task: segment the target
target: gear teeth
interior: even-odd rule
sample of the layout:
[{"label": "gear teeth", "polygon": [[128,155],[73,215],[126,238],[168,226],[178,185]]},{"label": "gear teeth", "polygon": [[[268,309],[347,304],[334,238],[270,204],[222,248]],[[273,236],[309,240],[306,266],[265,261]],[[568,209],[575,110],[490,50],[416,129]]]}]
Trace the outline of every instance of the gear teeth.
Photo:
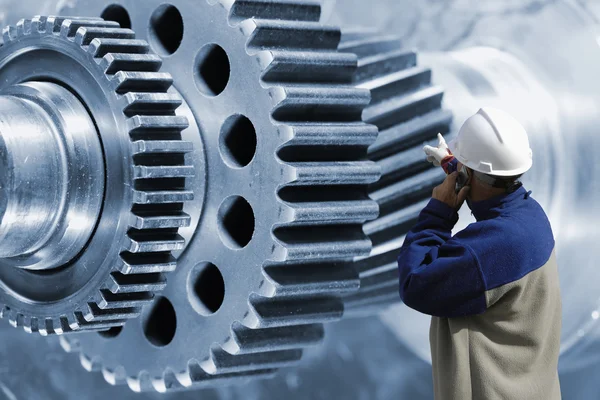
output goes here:
[{"label": "gear teeth", "polygon": [[254,295],[250,299],[252,313],[248,315],[244,321],[244,325],[254,329],[259,328],[268,328],[289,327],[299,325],[308,325],[318,323],[332,322],[340,319],[343,313],[343,304],[339,299],[331,297],[297,297],[289,299],[272,299]]},{"label": "gear teeth", "polygon": [[131,40],[135,39],[135,33],[131,29],[117,28],[108,28],[93,26],[85,26],[78,29],[75,35],[75,42],[81,46],[88,46],[94,39],[105,40],[111,39],[124,40]]},{"label": "gear teeth", "polygon": [[188,127],[189,125],[187,118],[180,116],[146,116],[136,115],[127,121],[130,134],[133,137],[140,137],[144,136],[148,137],[167,136],[175,132],[180,132]]},{"label": "gear teeth", "polygon": [[354,78],[356,82],[362,82],[399,71],[411,68],[417,66],[417,54],[413,51],[397,50],[387,53],[378,54],[360,59],[358,63],[358,69]]},{"label": "gear teeth", "polygon": [[319,2],[314,0],[305,0],[301,1],[295,0],[237,0],[231,4],[229,19],[233,22],[253,18],[257,18],[279,20],[302,21],[311,21],[315,22],[319,21],[321,14],[321,6]]},{"label": "gear teeth", "polygon": [[379,214],[379,210],[376,204],[372,200],[365,199],[363,200],[347,201],[311,202],[286,203],[286,206],[290,208],[292,213],[286,225],[291,226],[303,225],[360,224],[376,218]]},{"label": "gear teeth", "polygon": [[160,68],[162,64],[162,60],[158,55],[137,54],[109,53],[103,57],[100,63],[106,74],[111,75],[121,71],[157,72]]},{"label": "gear teeth", "polygon": [[316,346],[324,339],[325,333],[323,325],[319,324],[305,325],[299,329],[295,326],[287,327],[260,329],[250,329],[237,322],[232,325],[232,339],[226,342],[223,349],[231,354],[243,354],[275,351],[290,350],[298,348],[306,348]]},{"label": "gear teeth", "polygon": [[177,213],[173,213],[168,215],[160,215],[146,214],[142,215],[139,213],[133,215],[135,221],[130,225],[137,229],[158,229],[181,228],[190,226],[191,220],[190,216],[182,212]]},{"label": "gear teeth", "polygon": [[350,225],[341,232],[339,227],[329,226],[314,226],[308,229],[305,227],[291,227],[279,228],[274,231],[274,234],[286,251],[286,258],[288,262],[307,260],[321,260],[326,261],[339,260],[363,256],[369,253],[371,248],[371,242],[363,233],[360,225],[354,226]]},{"label": "gear teeth", "polygon": [[[124,109],[125,114],[129,116],[138,115],[159,115],[165,112],[174,112],[182,104],[182,100],[180,96],[174,94],[164,93],[131,93],[131,92],[124,95],[127,104]],[[186,152],[192,151],[191,143],[187,142],[185,145],[189,147]],[[174,141],[178,143],[182,141]]]},{"label": "gear teeth", "polygon": [[332,83],[350,83],[356,67],[356,57],[351,54],[330,52],[329,53],[310,51],[287,51],[271,50],[261,52],[261,62],[265,70],[262,77],[263,81],[271,83],[280,82],[295,83],[299,83],[311,81],[317,83],[331,84]]},{"label": "gear teeth", "polygon": [[415,117],[413,116],[430,112],[441,107],[442,100],[444,93],[442,88],[436,87],[429,87],[409,95],[400,97],[373,105],[365,109],[363,116],[364,121],[378,126],[383,130],[398,123],[405,122]]},{"label": "gear teeth", "polygon": [[137,318],[141,313],[141,308],[132,307],[128,308],[116,309],[111,309],[105,310],[101,309],[94,303],[88,303],[89,310],[83,314],[84,319],[88,322],[92,322],[98,323],[105,322],[109,322],[120,319],[124,320],[128,319]]},{"label": "gear teeth", "polygon": [[324,26],[318,23],[308,22],[290,22],[284,21],[262,20],[254,19],[256,20],[248,20],[241,24],[242,29],[249,38],[247,44],[250,49],[257,48],[282,48],[298,50],[315,50],[336,51],[341,39],[341,34],[338,28]]},{"label": "gear teeth", "polygon": [[139,276],[128,274],[126,275],[118,272],[114,272],[110,275],[112,279],[108,286],[110,292],[115,294],[122,293],[134,293],[146,291],[161,292],[166,286],[167,281],[165,275],[160,273],[148,274],[144,274],[143,276]]},{"label": "gear teeth", "polygon": [[[364,148],[374,143],[378,135],[376,127],[362,123],[331,124],[300,124],[290,126],[288,135],[291,137],[284,145],[284,149],[289,148],[293,150],[310,148],[313,155],[316,147],[322,147],[329,148],[333,147],[346,148]],[[279,156],[287,161],[293,161],[293,157]]]},{"label": "gear teeth", "polygon": [[322,185],[365,185],[376,182],[380,177],[381,172],[377,165],[373,163],[365,161],[358,161],[356,162],[318,162],[288,163],[294,170],[295,178],[287,184],[290,186],[301,185],[303,186]]},{"label": "gear teeth", "polygon": [[94,38],[90,43],[88,47],[88,52],[97,58],[101,58],[110,53],[144,54],[148,54],[150,50],[150,47],[146,41],[142,40],[126,40],[111,38]]},{"label": "gear teeth", "polygon": [[173,80],[170,74],[161,72],[142,72],[120,71],[113,75],[112,81],[114,86],[114,90],[119,94],[124,94],[128,92],[165,92],[172,86]]},{"label": "gear teeth", "polygon": [[183,203],[194,199],[194,192],[187,190],[179,190],[157,191],[136,191],[134,193],[134,203],[139,204],[164,204]]},{"label": "gear teeth", "polygon": [[142,253],[165,252],[181,250],[184,248],[185,240],[179,234],[171,234],[160,231],[135,231],[131,230],[129,234],[129,244],[127,251],[134,253]]},{"label": "gear teeth", "polygon": [[424,141],[434,139],[438,131],[443,131],[452,123],[452,116],[451,112],[444,110],[435,110],[416,117],[408,121],[400,123],[381,131],[379,136],[375,142],[369,149],[369,156],[373,159],[380,159],[386,156],[396,154],[398,150],[403,150],[412,145],[422,144]]},{"label": "gear teeth", "polygon": [[[125,293],[114,294],[106,289],[100,290],[101,296],[101,301],[97,303],[99,308],[105,310],[113,310],[133,308],[140,308],[151,303],[154,298],[153,294],[149,292]],[[112,328],[109,326],[104,329]]]},{"label": "gear teeth", "polygon": [[[67,19],[60,25],[60,35],[64,37],[72,38],[76,36],[77,32],[80,28],[85,28],[89,27],[114,29],[121,27],[118,23],[110,21],[105,21],[89,19],[80,19],[76,20],[72,19]],[[50,23],[50,20],[47,21]]]},{"label": "gear teeth", "polygon": [[262,369],[275,369],[289,366],[300,360],[302,356],[302,350],[295,349],[291,350],[276,351],[247,354],[233,356],[218,347],[214,347],[211,351],[211,357],[210,362],[203,363],[204,369],[210,374],[216,374],[241,373],[256,370],[257,368]]},{"label": "gear teeth", "polygon": [[368,149],[368,157],[380,167],[382,174],[381,179],[369,187],[369,197],[378,203],[380,212],[379,217],[364,224],[363,230],[374,246],[369,256],[356,259],[355,266],[360,278],[360,291],[343,297],[347,316],[362,316],[379,311],[388,305],[399,301],[398,286],[397,255],[406,234],[427,202],[434,186],[442,182],[445,176],[441,168],[433,168],[423,159],[422,145],[435,140],[438,132],[447,133],[452,121],[451,113],[442,109],[443,90],[431,84],[431,70],[418,66],[415,52],[403,50],[399,38],[357,31],[343,36],[340,49],[358,54],[358,68],[353,84],[370,92],[372,101],[363,114],[363,121],[377,126],[380,132],[379,137]]},{"label": "gear teeth", "polygon": [[128,276],[130,274],[134,275],[160,273],[171,272],[175,270],[176,266],[176,259],[169,253],[154,253],[150,255],[146,254],[122,253],[121,257],[122,261],[122,264],[118,271]]},{"label": "gear teeth", "polygon": [[367,57],[389,52],[395,51],[401,48],[402,44],[398,37],[391,35],[393,36],[367,37],[350,41],[342,41],[342,42],[339,48],[340,51],[349,52],[355,54],[360,57]]},{"label": "gear teeth", "polygon": [[264,272],[269,282],[268,289],[264,289],[262,294],[267,297],[319,296],[320,295],[330,294],[335,295],[344,294],[358,290],[360,282],[357,278],[355,273],[345,265],[299,264],[301,265],[276,266],[266,267]]},{"label": "gear teeth", "polygon": [[192,152],[194,150],[191,142],[172,140],[153,140],[155,141],[137,140],[132,145],[134,155],[162,154],[166,153],[177,154],[183,154]]},{"label": "gear teeth", "polygon": [[76,321],[75,324],[71,328],[74,330],[79,329],[83,329],[89,331],[95,330],[100,331],[107,330],[118,326],[122,326],[128,321],[125,319],[118,319],[99,321],[90,321],[86,320],[84,313],[80,312],[76,312],[74,313]]},{"label": "gear teeth", "polygon": [[278,103],[274,108],[272,115],[275,120],[288,122],[305,121],[334,121],[343,122],[360,120],[363,110],[370,102],[370,96],[367,90],[348,88],[290,86],[273,89],[273,96]]}]

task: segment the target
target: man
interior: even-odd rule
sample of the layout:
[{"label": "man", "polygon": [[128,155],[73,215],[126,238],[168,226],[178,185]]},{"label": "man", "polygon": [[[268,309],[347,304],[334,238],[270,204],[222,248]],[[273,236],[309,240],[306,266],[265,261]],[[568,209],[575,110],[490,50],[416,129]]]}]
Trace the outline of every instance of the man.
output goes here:
[{"label": "man", "polygon": [[[435,396],[437,400],[499,399],[504,400],[552,400],[561,398],[557,369],[560,342],[561,304],[553,235],[547,215],[517,179],[532,166],[532,154],[525,129],[512,117],[500,110],[485,107],[468,120],[448,148],[442,136],[438,148],[426,146],[425,151],[429,160],[443,167],[449,174],[443,183],[434,189],[432,199],[422,211],[416,224],[407,236],[398,258],[401,299],[411,308],[433,316],[430,331]],[[458,220],[457,211],[466,200],[477,221],[452,237],[451,231]],[[456,192],[459,170],[466,185]]]}]

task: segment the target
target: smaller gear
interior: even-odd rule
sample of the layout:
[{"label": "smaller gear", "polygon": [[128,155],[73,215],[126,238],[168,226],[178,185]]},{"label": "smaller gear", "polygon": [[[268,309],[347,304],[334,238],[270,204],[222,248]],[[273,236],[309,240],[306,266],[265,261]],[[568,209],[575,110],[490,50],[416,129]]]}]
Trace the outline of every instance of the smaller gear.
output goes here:
[{"label": "smaller gear", "polygon": [[[194,144],[182,137],[193,137],[194,126],[184,135],[188,123],[182,98],[171,88],[172,80],[170,74],[158,72],[163,61],[151,52],[147,43],[136,39],[133,31],[120,28],[118,24],[94,18],[35,17],[4,29],[4,44],[0,50],[0,101],[4,105],[0,143],[3,147],[2,200],[6,205],[0,226],[0,314],[14,325],[43,335],[81,330],[97,330],[115,327],[140,314],[142,305],[152,301],[154,293],[163,289],[166,283],[164,273],[174,270],[176,263],[171,253],[184,247],[184,241],[177,229],[191,225],[191,217],[184,212],[184,203],[194,198],[189,186],[195,168],[186,155],[194,150]],[[32,187],[23,188],[25,181]]]}]

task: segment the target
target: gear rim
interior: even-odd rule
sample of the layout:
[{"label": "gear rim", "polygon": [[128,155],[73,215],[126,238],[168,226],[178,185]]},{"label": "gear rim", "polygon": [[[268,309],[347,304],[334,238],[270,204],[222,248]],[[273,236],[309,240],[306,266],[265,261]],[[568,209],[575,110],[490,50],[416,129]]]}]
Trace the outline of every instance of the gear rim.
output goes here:
[{"label": "gear rim", "polygon": [[[185,179],[192,176],[193,168],[182,155],[193,150],[191,142],[181,140],[181,132],[189,126],[186,117],[174,115],[182,101],[175,92],[169,90],[172,81],[168,74],[158,72],[161,64],[159,57],[149,54],[148,44],[135,39],[134,32],[98,18],[35,17],[5,29],[1,73],[5,86],[37,80],[59,83],[80,99],[93,119],[102,143],[106,182],[124,182],[124,185],[105,185],[105,202],[95,230],[85,250],[71,264],[44,274],[34,274],[7,268],[0,273],[3,289],[0,293],[1,315],[14,326],[44,335],[65,333],[80,330],[106,329],[124,324],[129,319],[139,315],[142,305],[151,301],[154,292],[164,288],[164,272],[172,271],[176,265],[169,252],[182,246],[183,240],[176,233],[178,227],[188,225],[191,219],[179,212],[182,204],[193,196],[192,192],[184,189]],[[172,166],[148,165],[143,159],[144,155],[162,153],[177,157]],[[174,176],[159,192],[151,173],[161,173]],[[172,137],[170,141],[156,141],[149,133],[162,130]],[[91,251],[101,260],[97,269],[89,268]],[[139,93],[140,82],[147,85],[151,92]],[[151,204],[148,210],[136,205],[145,202]],[[35,60],[33,68],[27,64],[33,54]],[[129,161],[124,165],[119,161],[123,158]],[[28,282],[25,289],[19,282]],[[42,288],[52,286],[48,293]],[[153,283],[141,287],[140,283]]]}]

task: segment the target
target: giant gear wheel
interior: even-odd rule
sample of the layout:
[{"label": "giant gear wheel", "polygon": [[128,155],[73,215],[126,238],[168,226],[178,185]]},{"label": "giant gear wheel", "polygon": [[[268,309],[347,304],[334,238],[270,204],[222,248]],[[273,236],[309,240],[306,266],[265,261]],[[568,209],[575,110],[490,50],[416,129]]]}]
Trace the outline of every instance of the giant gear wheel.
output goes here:
[{"label": "giant gear wheel", "polygon": [[320,6],[312,1],[199,1],[179,0],[165,4],[152,0],[137,8],[134,1],[114,2],[107,8],[97,2],[81,2],[71,13],[109,14],[135,27],[149,24],[149,40],[158,52],[165,55],[164,68],[173,75],[175,85],[194,112],[205,148],[207,185],[202,217],[187,247],[178,260],[178,268],[161,297],[136,320],[100,335],[81,335],[62,338],[66,349],[80,351],[83,364],[89,370],[101,370],[110,383],[126,383],[135,391],[166,390],[214,385],[220,382],[272,374],[277,368],[297,363],[305,347],[319,343],[323,337],[322,323],[339,319],[343,313],[341,295],[358,289],[358,277],[350,260],[368,254],[372,245],[362,230],[363,223],[376,217],[379,208],[367,195],[367,186],[379,180],[380,168],[366,158],[367,149],[377,137],[377,128],[361,121],[362,111],[370,100],[368,91],[351,85],[356,68],[356,55],[337,51],[341,31],[319,24]]}]

